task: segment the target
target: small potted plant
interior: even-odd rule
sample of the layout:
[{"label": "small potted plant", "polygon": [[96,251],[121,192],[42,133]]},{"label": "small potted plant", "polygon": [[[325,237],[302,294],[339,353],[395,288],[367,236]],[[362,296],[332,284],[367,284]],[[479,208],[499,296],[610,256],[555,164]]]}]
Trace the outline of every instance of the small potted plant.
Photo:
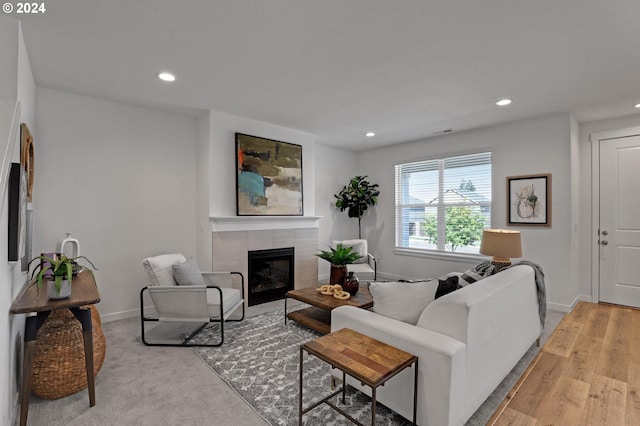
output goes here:
[{"label": "small potted plant", "polygon": [[354,262],[362,257],[349,246],[345,247],[342,244],[338,243],[335,248],[330,247],[330,251],[321,250],[316,256],[328,261],[331,265],[330,277],[329,284],[341,284],[342,281],[347,274],[347,269],[346,265]]},{"label": "small potted plant", "polygon": [[[47,284],[48,297],[55,300],[68,298],[71,293],[71,281],[73,276],[83,271],[88,271],[92,274],[94,269],[98,270],[95,266],[89,259],[84,256],[79,256],[70,258],[63,254],[55,254],[45,255],[43,254],[32,259],[29,263],[29,268],[35,260],[41,260],[34,269],[31,274],[31,279],[35,278],[34,284],[37,286],[38,290],[42,290],[45,280]],[[89,263],[94,268],[92,269],[77,262],[81,259]]]}]

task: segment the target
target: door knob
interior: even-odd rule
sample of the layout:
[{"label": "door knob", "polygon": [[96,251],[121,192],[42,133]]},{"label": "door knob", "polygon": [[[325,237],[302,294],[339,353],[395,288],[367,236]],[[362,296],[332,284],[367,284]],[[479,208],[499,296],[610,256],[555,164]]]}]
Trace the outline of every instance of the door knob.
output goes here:
[{"label": "door knob", "polygon": [[608,241],[606,240],[602,240],[600,244],[603,245],[608,245]]},{"label": "door knob", "polygon": [[608,234],[609,233],[605,230],[606,231],[602,231],[602,235],[607,236]]}]

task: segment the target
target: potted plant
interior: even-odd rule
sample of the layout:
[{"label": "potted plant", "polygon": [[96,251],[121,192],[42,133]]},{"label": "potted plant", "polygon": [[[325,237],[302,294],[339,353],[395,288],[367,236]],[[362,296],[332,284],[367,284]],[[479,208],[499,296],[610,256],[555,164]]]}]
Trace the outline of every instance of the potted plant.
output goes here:
[{"label": "potted plant", "polygon": [[71,293],[71,281],[73,276],[83,271],[88,271],[93,274],[92,269],[77,262],[82,259],[89,263],[93,269],[97,269],[89,259],[84,256],[79,256],[70,258],[63,254],[38,255],[29,262],[29,267],[36,260],[40,261],[31,273],[31,279],[36,278],[34,283],[37,287],[38,291],[42,289],[46,280],[47,284],[48,297],[55,300],[68,298]]},{"label": "potted plant", "polygon": [[333,195],[337,199],[335,205],[341,211],[348,210],[348,217],[354,218],[358,218],[359,238],[361,240],[361,218],[368,207],[376,205],[378,197],[380,193],[378,184],[372,184],[366,180],[367,176],[356,176],[337,194]]},{"label": "potted plant", "polygon": [[329,281],[331,285],[337,284],[341,284],[342,281],[347,274],[347,269],[346,265],[352,263],[362,257],[358,253],[353,251],[353,248],[349,246],[345,247],[342,244],[338,243],[335,248],[330,247],[330,251],[321,250],[316,256],[330,262],[331,266],[330,277]]}]

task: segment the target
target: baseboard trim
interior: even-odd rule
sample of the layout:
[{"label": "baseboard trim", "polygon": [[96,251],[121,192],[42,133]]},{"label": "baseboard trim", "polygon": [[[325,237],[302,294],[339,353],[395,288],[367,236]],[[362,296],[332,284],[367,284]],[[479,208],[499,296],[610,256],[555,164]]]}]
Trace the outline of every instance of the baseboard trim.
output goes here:
[{"label": "baseboard trim", "polygon": [[547,308],[550,309],[562,312],[571,312],[579,301],[583,301],[591,303],[592,301],[591,296],[585,295],[577,295],[574,299],[570,304],[562,304],[550,302],[547,302]]},{"label": "baseboard trim", "polygon": [[140,313],[140,309],[133,309],[133,310],[117,312],[113,313],[105,314],[100,314],[101,322],[105,323],[114,321],[124,319],[135,317],[139,317]]}]

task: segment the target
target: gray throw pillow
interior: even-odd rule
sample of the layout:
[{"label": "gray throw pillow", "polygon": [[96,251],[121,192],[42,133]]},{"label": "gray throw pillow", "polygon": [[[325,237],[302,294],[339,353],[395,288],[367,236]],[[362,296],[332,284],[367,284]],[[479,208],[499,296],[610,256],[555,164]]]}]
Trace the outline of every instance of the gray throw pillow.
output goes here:
[{"label": "gray throw pillow", "polygon": [[176,264],[172,266],[174,279],[178,285],[197,285],[202,286],[206,285],[199,269],[194,259],[190,258],[184,262],[180,264]]}]

